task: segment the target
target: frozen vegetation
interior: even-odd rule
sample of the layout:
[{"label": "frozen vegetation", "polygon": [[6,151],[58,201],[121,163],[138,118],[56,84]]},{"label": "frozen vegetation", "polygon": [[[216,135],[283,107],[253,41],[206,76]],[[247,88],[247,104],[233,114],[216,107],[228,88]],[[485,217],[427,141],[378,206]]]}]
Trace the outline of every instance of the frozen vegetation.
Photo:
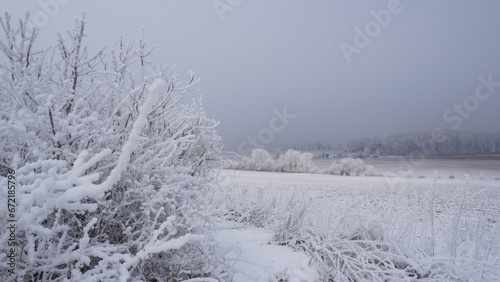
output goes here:
[{"label": "frozen vegetation", "polygon": [[236,162],[227,160],[225,165],[226,169],[265,171],[281,172],[302,173],[321,173],[326,174],[341,175],[345,176],[354,175],[358,176],[362,175],[367,176],[373,176],[375,175],[373,167],[364,163],[361,159],[345,158],[332,162],[330,166],[326,169],[320,169],[316,167],[313,161],[313,154],[308,152],[302,152],[290,149],[274,160],[265,149],[253,149],[250,157],[244,157],[239,161]]},{"label": "frozen vegetation", "polygon": [[296,150],[288,150],[277,159],[273,159],[267,151],[263,149],[253,149],[250,157],[243,157],[241,162],[231,162],[226,166],[231,169],[232,169],[263,171],[296,172],[297,173],[313,173],[317,170],[313,163],[312,158],[313,157],[311,153],[295,151]]},{"label": "frozen vegetation", "polygon": [[[217,169],[221,141],[215,130],[217,122],[206,117],[199,95],[186,102],[198,78],[190,71],[184,83],[173,68],[159,67],[147,62],[152,50],[146,47],[144,38],[128,41],[123,37],[109,47],[92,54],[84,47],[85,19],[79,20],[65,36],[60,35],[53,46],[38,48],[36,44],[37,31],[28,29],[27,17],[15,24],[7,14],[0,22],[4,33],[0,41],[0,151],[1,157],[0,202],[7,203],[8,180],[16,180],[15,246],[9,245],[11,234],[5,227],[11,216],[3,204],[0,210],[0,276],[2,281],[184,281],[188,282],[241,281],[494,281],[500,277],[499,181],[490,180],[453,179],[384,177],[359,159],[345,158],[321,168],[316,167],[311,153],[290,150],[273,159],[266,150],[254,150],[251,156],[229,166],[231,170]],[[15,253],[15,269],[9,265],[11,253]],[[13,168],[15,178],[4,177]]]},{"label": "frozen vegetation", "polygon": [[364,157],[375,156],[458,156],[496,155],[500,154],[500,132],[472,132],[448,129],[449,130],[441,130],[414,132],[390,135],[384,138],[372,137],[374,138],[362,138],[349,141],[343,149],[346,152]]},{"label": "frozen vegetation", "polygon": [[[143,38],[130,41],[123,37],[110,47],[91,55],[84,44],[85,21],[81,20],[64,36],[60,35],[53,47],[36,48],[37,31],[27,28],[27,17],[15,25],[8,14],[0,21],[4,33],[0,46],[3,56],[0,66],[0,153],[6,165],[15,170],[16,192],[16,269],[8,266],[9,233],[4,227],[9,216],[3,204],[0,213],[3,228],[0,232],[0,276],[3,281],[178,281],[203,276],[225,279],[226,275],[217,259],[214,242],[208,233],[207,224],[210,220],[210,207],[205,204],[204,196],[211,187],[209,160],[214,158],[220,147],[220,139],[214,129],[218,123],[206,117],[199,96],[190,103],[180,103],[198,81],[192,71],[184,83],[173,69],[155,67],[147,61],[152,50],[147,48]],[[7,202],[7,178],[1,177],[1,203]]]}]

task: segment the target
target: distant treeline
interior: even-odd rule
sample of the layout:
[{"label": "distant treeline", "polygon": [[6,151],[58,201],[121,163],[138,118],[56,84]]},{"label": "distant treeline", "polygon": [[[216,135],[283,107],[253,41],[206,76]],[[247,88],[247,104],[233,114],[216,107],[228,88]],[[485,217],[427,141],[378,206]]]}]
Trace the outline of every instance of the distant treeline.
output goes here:
[{"label": "distant treeline", "polygon": [[481,132],[459,131],[447,130],[449,131],[424,131],[396,134],[390,135],[384,138],[376,137],[371,137],[355,139],[348,142],[342,146],[329,146],[319,143],[307,145],[304,149],[309,150],[332,150],[336,151],[335,155],[341,155],[345,152],[356,157],[399,156],[408,156],[412,155],[421,156],[455,156],[478,155],[500,155],[500,132]]}]

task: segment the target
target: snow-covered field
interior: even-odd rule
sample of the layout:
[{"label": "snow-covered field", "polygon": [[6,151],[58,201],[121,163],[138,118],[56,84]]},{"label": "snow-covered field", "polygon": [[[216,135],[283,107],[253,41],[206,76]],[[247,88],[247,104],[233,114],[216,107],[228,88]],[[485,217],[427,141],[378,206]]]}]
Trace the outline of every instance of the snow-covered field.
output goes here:
[{"label": "snow-covered field", "polygon": [[[370,229],[384,228],[381,233],[392,240],[400,240],[424,251],[427,255],[444,259],[451,258],[482,260],[498,265],[493,256],[497,258],[500,238],[498,223],[500,216],[500,158],[495,157],[471,158],[428,158],[422,159],[392,158],[366,159],[365,163],[373,165],[377,173],[385,175],[372,177],[247,171],[235,170],[221,170],[219,177],[232,193],[234,198],[241,197],[247,202],[254,200],[257,205],[273,197],[277,199],[291,197],[307,205],[310,225],[319,228],[335,228],[334,222],[340,217],[366,217],[366,223]],[[320,168],[328,167],[332,161],[327,159],[315,159],[315,165]],[[463,277],[472,281],[481,280],[476,274],[470,273],[470,277]],[[268,256],[268,251],[262,250],[262,259]],[[253,256],[258,258],[255,253],[258,249],[252,248]],[[268,281],[269,277],[262,277],[261,281]],[[309,281],[297,277],[297,281]],[[281,265],[281,269],[286,269],[287,265]]]}]

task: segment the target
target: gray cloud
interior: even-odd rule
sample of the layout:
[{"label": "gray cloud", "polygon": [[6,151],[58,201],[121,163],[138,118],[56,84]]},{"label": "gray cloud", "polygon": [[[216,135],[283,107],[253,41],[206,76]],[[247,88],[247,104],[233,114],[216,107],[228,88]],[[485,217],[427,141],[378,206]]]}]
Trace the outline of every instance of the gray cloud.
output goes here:
[{"label": "gray cloud", "polygon": [[[205,108],[209,115],[221,122],[219,131],[228,149],[234,149],[249,136],[255,136],[264,128],[268,127],[274,108],[288,107],[289,112],[297,115],[284,130],[275,134],[269,147],[320,141],[328,143],[366,136],[381,135],[395,132],[432,129],[436,127],[451,128],[454,123],[443,120],[443,113],[474,93],[479,77],[491,75],[500,82],[500,38],[498,34],[500,26],[500,1],[483,1],[479,4],[471,1],[400,1],[401,12],[392,15],[389,23],[381,28],[359,54],[354,54],[349,64],[339,46],[342,42],[354,44],[355,26],[363,30],[369,22],[375,21],[372,11],[378,12],[385,9],[391,1],[314,1],[221,1],[225,3],[240,3],[225,13],[222,22],[213,5],[213,1],[145,1],[141,2],[109,1],[84,1],[68,0],[59,2],[42,0],[41,3],[62,3],[41,29],[40,44],[47,44],[55,41],[55,33],[70,28],[74,20],[84,12],[89,23],[87,43],[94,49],[113,42],[123,33],[127,33],[129,38],[140,37],[142,26],[146,31],[147,42],[156,45],[155,59],[158,63],[177,64],[180,74],[192,68],[203,81],[198,85],[204,95]],[[500,130],[500,89],[480,104],[470,117],[463,119],[459,129]],[[35,2],[10,2],[5,10],[19,18],[27,9],[33,13],[45,9]]]}]

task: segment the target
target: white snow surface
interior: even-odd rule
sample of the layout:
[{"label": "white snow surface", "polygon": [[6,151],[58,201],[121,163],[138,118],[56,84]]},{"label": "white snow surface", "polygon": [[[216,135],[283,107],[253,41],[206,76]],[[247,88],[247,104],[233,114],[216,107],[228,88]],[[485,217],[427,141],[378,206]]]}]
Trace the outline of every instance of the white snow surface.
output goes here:
[{"label": "white snow surface", "polygon": [[233,281],[244,282],[268,282],[272,278],[278,279],[285,276],[289,282],[316,281],[319,275],[314,268],[309,265],[311,258],[302,252],[294,251],[290,248],[271,244],[273,234],[262,228],[246,228],[244,229],[222,229],[215,232],[215,237],[218,244],[222,247],[227,250],[226,258],[234,270]]},{"label": "white snow surface", "polygon": [[[416,244],[421,240],[428,240],[428,212],[431,195],[433,200],[433,215],[435,223],[436,255],[448,258],[451,233],[453,228],[452,221],[464,196],[466,204],[462,216],[466,221],[481,216],[489,222],[496,222],[500,213],[500,160],[486,161],[467,159],[436,159],[426,160],[413,168],[413,173],[402,177],[401,161],[391,160],[376,160],[372,162],[377,170],[386,176],[367,177],[363,176],[343,176],[319,174],[266,172],[259,171],[221,170],[219,176],[223,183],[237,194],[244,196],[247,191],[272,191],[275,195],[290,194],[310,202],[316,216],[316,221],[326,223],[328,216],[343,214],[355,205],[358,212],[372,216],[390,224],[393,234],[399,234],[402,229],[412,226]],[[234,260],[235,277],[232,281],[278,281],[272,276],[284,271],[292,277],[290,281],[316,281],[318,273],[308,263],[310,259],[306,254],[281,246],[269,245],[272,234],[258,228],[248,229],[224,229],[216,232],[216,238],[222,245],[233,250],[228,256]],[[470,230],[462,230],[463,236],[467,235]],[[417,216],[413,221],[409,221],[411,215]]]}]

